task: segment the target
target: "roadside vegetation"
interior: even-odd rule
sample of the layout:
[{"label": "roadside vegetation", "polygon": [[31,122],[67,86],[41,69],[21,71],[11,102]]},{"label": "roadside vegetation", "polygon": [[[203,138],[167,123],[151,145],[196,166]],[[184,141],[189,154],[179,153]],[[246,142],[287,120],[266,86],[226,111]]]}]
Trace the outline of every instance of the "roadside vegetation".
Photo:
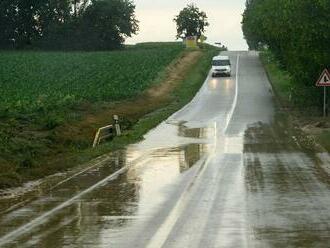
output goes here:
[{"label": "roadside vegetation", "polygon": [[[206,45],[200,50],[185,50],[180,43],[150,43],[131,46],[121,51],[80,53],[76,52],[65,53],[57,52],[1,52],[0,61],[1,66],[0,81],[1,88],[5,89],[1,95],[0,128],[0,188],[20,185],[24,182],[69,169],[107,152],[123,147],[142,138],[143,134],[180,108],[192,98],[203,82],[209,69],[211,57],[219,52],[216,48]],[[113,114],[119,114],[124,131],[124,135],[96,149],[91,149],[93,138],[97,128],[111,123]]]},{"label": "roadside vegetation", "polygon": [[[300,145],[304,147],[304,149],[312,151],[323,151],[323,148],[330,152],[330,117],[321,117],[321,111],[319,106],[305,104],[301,102],[294,101],[292,97],[292,85],[293,79],[289,72],[284,69],[280,64],[280,63],[271,52],[267,51],[260,52],[260,57],[268,75],[277,99],[282,111],[285,113],[287,118],[294,128],[298,128],[297,133],[302,133],[302,135],[298,135]],[[319,147],[320,144],[323,147]]]},{"label": "roadside vegetation", "polygon": [[246,5],[246,9],[243,16],[242,26],[244,34],[250,49],[268,49],[272,55],[271,59],[275,58],[278,66],[290,75],[289,85],[286,89],[291,97],[291,102],[299,106],[310,107],[322,107],[322,97],[323,91],[314,85],[324,69],[330,67],[330,48],[329,44],[330,36],[330,0],[309,0],[301,1],[297,0],[293,1],[287,0],[247,0]]}]

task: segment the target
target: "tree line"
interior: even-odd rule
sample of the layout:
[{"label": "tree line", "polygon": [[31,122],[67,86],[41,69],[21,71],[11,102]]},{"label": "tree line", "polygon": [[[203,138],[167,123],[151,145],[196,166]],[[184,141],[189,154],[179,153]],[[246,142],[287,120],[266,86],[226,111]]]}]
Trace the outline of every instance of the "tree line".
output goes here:
[{"label": "tree line", "polygon": [[127,37],[130,37],[138,32],[138,22],[135,16],[135,4],[130,0],[1,0],[0,5],[0,49],[30,49],[36,48],[56,50],[104,50],[120,48]]},{"label": "tree line", "polygon": [[330,0],[247,0],[245,11],[243,15],[242,28],[246,39],[250,49],[268,48],[276,57],[284,68],[291,74],[295,83],[292,87],[292,93],[301,98],[308,96],[316,98],[319,91],[315,86],[315,82],[323,69],[330,66]]}]

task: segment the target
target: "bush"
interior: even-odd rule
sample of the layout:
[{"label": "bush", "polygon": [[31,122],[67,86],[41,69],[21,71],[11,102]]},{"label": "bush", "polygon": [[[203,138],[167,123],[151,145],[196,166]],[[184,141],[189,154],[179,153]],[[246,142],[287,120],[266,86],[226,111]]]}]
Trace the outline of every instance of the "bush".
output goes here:
[{"label": "bush", "polygon": [[5,173],[1,173],[0,176],[0,189],[2,189],[10,187],[16,187],[21,185],[22,184],[22,180],[20,176],[15,172],[9,172]]}]

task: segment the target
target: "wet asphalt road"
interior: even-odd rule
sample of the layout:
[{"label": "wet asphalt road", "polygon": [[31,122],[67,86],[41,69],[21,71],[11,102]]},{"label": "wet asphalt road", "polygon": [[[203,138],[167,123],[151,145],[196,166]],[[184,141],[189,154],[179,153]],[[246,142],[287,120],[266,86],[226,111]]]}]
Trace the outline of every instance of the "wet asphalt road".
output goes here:
[{"label": "wet asphalt road", "polygon": [[253,52],[228,52],[233,66],[233,77],[213,78],[209,77],[192,102],[146,135],[146,140],[110,156],[99,165],[57,186],[52,192],[0,217],[0,247],[187,247],[330,247],[330,157],[326,154],[305,153],[296,142],[285,121],[275,110],[271,89],[257,55]]}]

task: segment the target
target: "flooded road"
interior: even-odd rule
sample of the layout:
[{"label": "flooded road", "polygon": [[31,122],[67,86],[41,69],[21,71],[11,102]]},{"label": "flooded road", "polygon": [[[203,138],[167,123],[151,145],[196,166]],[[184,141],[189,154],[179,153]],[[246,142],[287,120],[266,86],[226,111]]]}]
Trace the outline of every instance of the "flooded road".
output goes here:
[{"label": "flooded road", "polygon": [[211,247],[330,247],[330,157],[326,154],[307,153],[296,143],[295,134],[290,131],[285,120],[275,110],[271,88],[257,55],[253,52],[227,52],[232,62],[233,77],[214,78],[208,77],[203,86],[192,102],[146,135],[145,140],[113,154],[99,166],[82,173],[59,185],[50,192],[21,207],[0,216],[0,247]]}]

